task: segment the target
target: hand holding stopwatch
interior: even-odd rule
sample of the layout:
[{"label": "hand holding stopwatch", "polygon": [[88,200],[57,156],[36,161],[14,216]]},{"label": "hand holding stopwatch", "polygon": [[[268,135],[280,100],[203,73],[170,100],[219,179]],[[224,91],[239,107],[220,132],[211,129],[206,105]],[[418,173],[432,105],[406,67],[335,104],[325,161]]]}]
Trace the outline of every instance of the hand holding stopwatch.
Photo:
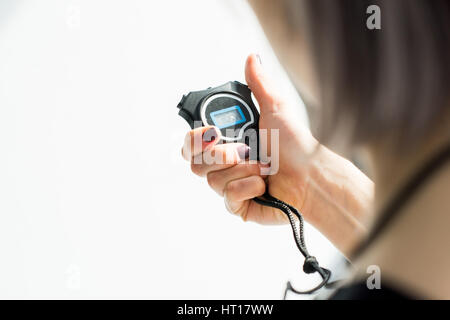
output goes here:
[{"label": "hand holding stopwatch", "polygon": [[[212,125],[218,127],[221,131],[223,142],[243,142],[250,146],[250,159],[258,160],[259,140],[259,113],[252,101],[250,89],[245,85],[236,81],[232,81],[220,86],[200,91],[195,91],[183,96],[178,106],[180,115],[188,122],[192,129],[198,126],[205,126]],[[303,232],[303,218],[300,212],[292,206],[270,195],[267,189],[263,197],[253,198],[256,203],[281,210],[288,218],[292,228],[297,247],[305,258],[303,271],[308,274],[317,272],[322,278],[322,282],[313,289],[305,291],[296,291],[288,281],[285,294],[290,290],[298,294],[310,294],[325,286],[333,285],[328,283],[332,272],[320,266],[315,257],[310,255],[306,247]]]},{"label": "hand holding stopwatch", "polygon": [[251,147],[250,151],[249,158],[254,160],[258,159],[258,139],[259,113],[255,106],[251,97],[251,91],[247,86],[237,81],[232,81],[217,87],[199,91],[195,91],[183,96],[178,105],[179,111],[179,115],[185,119],[193,129],[197,126],[204,126],[213,125],[220,129],[222,141],[226,143],[235,142],[242,142]]}]

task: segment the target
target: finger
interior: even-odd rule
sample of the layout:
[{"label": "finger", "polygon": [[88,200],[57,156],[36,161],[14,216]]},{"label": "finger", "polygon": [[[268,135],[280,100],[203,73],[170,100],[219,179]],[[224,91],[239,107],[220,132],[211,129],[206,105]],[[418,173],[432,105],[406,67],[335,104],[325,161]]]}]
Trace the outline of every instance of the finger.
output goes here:
[{"label": "finger", "polygon": [[242,179],[234,180],[228,183],[225,188],[224,193],[225,204],[228,210],[232,213],[237,214],[241,216],[243,220],[247,220],[246,214],[249,203],[247,200],[263,195],[265,191],[266,187],[265,183],[262,177],[258,176],[250,176]]},{"label": "finger", "polygon": [[245,160],[249,156],[250,148],[246,144],[240,143],[233,143],[229,144],[221,144],[213,146],[206,151],[192,158],[191,165],[191,169],[193,173],[200,176],[204,176],[213,171],[222,170],[233,166]]},{"label": "finger", "polygon": [[268,112],[277,112],[281,105],[281,100],[276,93],[276,91],[273,84],[270,80],[263,68],[261,62],[259,55],[252,54],[246,59],[245,73],[246,81],[249,87],[253,93],[260,107],[261,114]]},{"label": "finger", "polygon": [[220,130],[213,126],[209,126],[197,128],[192,130],[187,133],[184,140],[184,144],[182,148],[182,155],[185,160],[191,161],[192,157],[202,153],[206,148],[215,145],[220,139]]},{"label": "finger", "polygon": [[234,180],[241,179],[247,177],[260,175],[263,179],[267,176],[262,175],[261,167],[265,165],[263,165],[258,163],[254,164],[246,163],[241,163],[226,169],[215,171],[211,171],[207,173],[207,181],[211,188],[221,196],[223,196],[225,187],[228,183]]}]

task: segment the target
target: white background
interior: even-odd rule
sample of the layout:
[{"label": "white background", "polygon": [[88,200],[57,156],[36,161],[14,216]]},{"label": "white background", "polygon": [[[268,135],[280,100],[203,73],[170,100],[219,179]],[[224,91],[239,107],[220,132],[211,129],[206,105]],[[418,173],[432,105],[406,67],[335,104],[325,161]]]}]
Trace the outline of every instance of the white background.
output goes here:
[{"label": "white background", "polygon": [[[0,0],[0,298],[7,298],[281,298],[285,283],[290,278],[298,287],[307,288],[320,279],[316,276],[304,276],[301,271],[302,259],[295,247],[289,227],[267,227],[246,223],[226,212],[222,199],[209,189],[206,182],[190,173],[189,165],[180,158],[181,143],[189,125],[177,114],[176,106],[182,94],[234,80],[244,81],[244,62],[248,53],[257,52],[283,92],[299,109],[299,126],[307,123],[302,104],[278,63],[249,7],[242,1],[136,1],[74,1],[32,1]],[[337,252],[320,234],[308,227],[306,237],[311,250],[323,264],[330,266]]]}]

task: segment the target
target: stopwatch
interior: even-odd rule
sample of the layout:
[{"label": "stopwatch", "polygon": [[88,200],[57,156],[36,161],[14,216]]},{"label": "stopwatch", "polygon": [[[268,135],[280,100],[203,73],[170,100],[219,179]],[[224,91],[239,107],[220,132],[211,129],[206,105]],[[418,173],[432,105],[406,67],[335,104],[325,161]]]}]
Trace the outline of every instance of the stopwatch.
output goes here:
[{"label": "stopwatch", "polygon": [[251,97],[251,90],[245,85],[237,81],[231,81],[216,87],[210,87],[205,90],[191,92],[183,96],[178,105],[179,113],[188,123],[192,129],[202,126],[216,126],[221,132],[221,140],[225,143],[241,142],[250,146],[250,159],[258,159],[259,113]]}]

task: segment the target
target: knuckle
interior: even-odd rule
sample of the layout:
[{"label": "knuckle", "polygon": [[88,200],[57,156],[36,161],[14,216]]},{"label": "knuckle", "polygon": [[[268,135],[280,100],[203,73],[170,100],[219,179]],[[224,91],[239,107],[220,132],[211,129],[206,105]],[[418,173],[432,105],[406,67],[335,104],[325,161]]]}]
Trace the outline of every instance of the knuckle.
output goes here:
[{"label": "knuckle", "polygon": [[199,176],[203,176],[203,166],[199,164],[197,164],[193,162],[191,162],[191,171],[195,174]]},{"label": "knuckle", "polygon": [[262,179],[258,179],[258,182],[256,183],[255,190],[258,195],[258,196],[264,194],[266,189],[266,187],[265,183]]},{"label": "knuckle", "polygon": [[227,210],[229,212],[232,214],[235,214],[235,210],[231,207],[230,203],[230,199],[229,201],[228,196],[225,196],[224,199],[224,203]]},{"label": "knuckle", "polygon": [[248,165],[251,167],[248,169],[250,174],[252,175],[259,176],[261,174],[259,165],[257,163],[256,165],[252,164],[253,165]]},{"label": "knuckle", "polygon": [[226,186],[226,192],[229,199],[233,199],[237,197],[235,196],[240,192],[242,183],[238,180],[237,180],[229,182]]},{"label": "knuckle", "polygon": [[217,189],[218,185],[218,174],[214,172],[209,172],[207,175],[207,181],[209,186],[213,189]]},{"label": "knuckle", "polygon": [[237,168],[238,168],[240,175],[244,177],[244,176],[248,177],[253,176],[259,176],[260,174],[259,165],[244,163],[246,164],[238,164]]},{"label": "knuckle", "polygon": [[282,99],[277,96],[273,96],[271,102],[273,110],[276,111],[280,110],[283,107],[284,103]]},{"label": "knuckle", "polygon": [[186,146],[190,146],[191,144],[192,135],[191,131],[190,131],[186,133],[184,140],[184,145]]},{"label": "knuckle", "polygon": [[182,154],[185,159],[189,159],[191,157],[192,153],[192,149],[190,144],[186,144],[186,142],[182,148]]},{"label": "knuckle", "polygon": [[188,155],[185,150],[185,149],[184,145],[181,149],[181,155],[183,159],[188,160],[188,158],[189,160]]}]

